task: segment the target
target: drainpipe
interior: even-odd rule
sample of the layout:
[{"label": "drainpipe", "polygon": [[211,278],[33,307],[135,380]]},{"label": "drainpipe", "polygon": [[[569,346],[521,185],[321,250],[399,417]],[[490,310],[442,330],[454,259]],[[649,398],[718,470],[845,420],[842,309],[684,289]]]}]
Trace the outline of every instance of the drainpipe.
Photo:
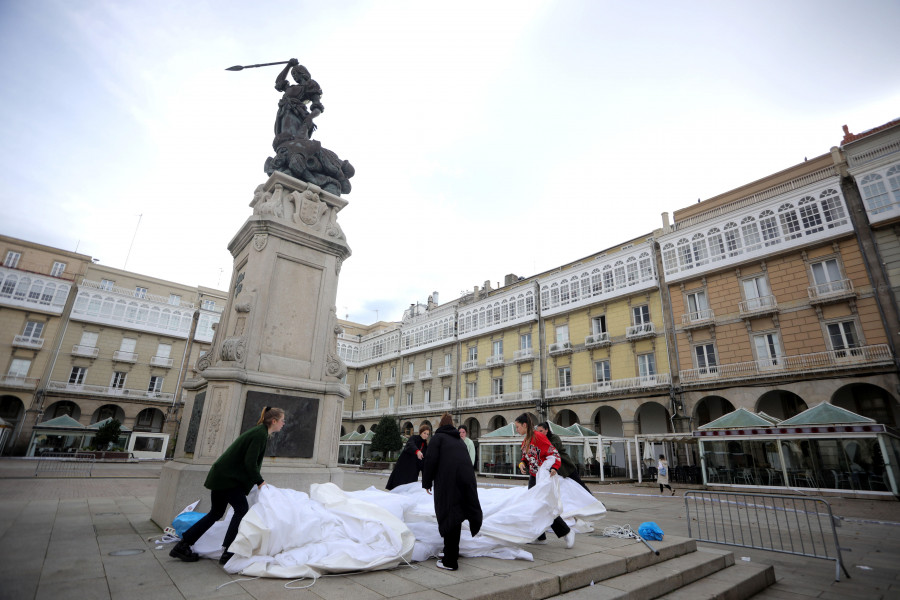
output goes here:
[{"label": "drainpipe", "polygon": [[536,281],[534,285],[535,287],[535,304],[538,318],[539,328],[539,368],[540,382],[539,413],[543,420],[549,420],[549,407],[545,396],[547,375],[548,361],[545,354],[546,342],[546,336],[545,325],[541,309],[540,283]]},{"label": "drainpipe", "polygon": [[[166,415],[169,422],[169,416],[174,416],[177,412],[176,405],[181,395],[186,374],[186,364],[189,359],[198,322],[200,313],[199,309],[195,309],[192,318],[191,328],[186,342],[185,349],[179,371],[178,379],[172,404],[169,411],[170,415]],[[181,419],[175,418],[175,429],[173,433],[174,438],[177,439],[180,427]],[[210,351],[214,349],[211,346]]]}]

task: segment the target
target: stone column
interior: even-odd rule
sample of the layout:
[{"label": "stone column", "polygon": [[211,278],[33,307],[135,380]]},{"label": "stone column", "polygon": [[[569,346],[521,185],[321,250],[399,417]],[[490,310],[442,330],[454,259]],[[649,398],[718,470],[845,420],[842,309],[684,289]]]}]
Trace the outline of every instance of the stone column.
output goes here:
[{"label": "stone column", "polygon": [[187,397],[174,460],[164,465],[151,518],[164,528],[184,506],[200,499],[200,512],[209,508],[209,492],[202,486],[210,466],[239,434],[256,424],[262,408],[268,405],[286,410],[286,426],[270,439],[262,470],[266,482],[307,492],[311,483],[342,482],[342,471],[336,466],[343,402],[350,390],[340,382],[347,370],[336,351],[337,325],[335,302],[341,264],[351,253],[336,216],[348,201],[277,171],[255,193],[251,206],[254,211],[227,246],[234,259],[229,300],[218,323],[210,352],[197,362],[201,377],[185,382]]}]

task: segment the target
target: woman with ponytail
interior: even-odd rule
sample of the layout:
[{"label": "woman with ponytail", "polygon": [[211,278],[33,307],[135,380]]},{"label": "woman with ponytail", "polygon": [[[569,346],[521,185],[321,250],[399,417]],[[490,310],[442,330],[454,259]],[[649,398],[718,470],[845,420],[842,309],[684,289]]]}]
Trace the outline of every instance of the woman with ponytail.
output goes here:
[{"label": "woman with ponytail", "polygon": [[260,488],[265,484],[260,472],[269,436],[281,430],[285,422],[285,412],[280,408],[264,407],[256,426],[249,429],[238,437],[213,464],[205,481],[205,487],[211,490],[211,510],[183,534],[182,539],[170,552],[171,556],[187,562],[199,561],[199,556],[190,548],[214,523],[224,516],[228,505],[232,506],[234,513],[223,541],[223,551],[219,563],[224,564],[234,555],[227,550],[236,537],[241,520],[249,509],[247,496],[255,484]]},{"label": "woman with ponytail", "polygon": [[[515,427],[518,434],[524,436],[521,446],[522,454],[522,459],[518,466],[521,473],[529,475],[529,489],[536,485],[536,477],[539,470],[548,470],[551,476],[556,476],[561,464],[559,453],[544,434],[535,431],[530,415],[524,413],[515,419]],[[566,548],[572,548],[574,544],[574,531],[570,529],[563,519],[557,515],[551,525],[553,532],[559,537],[565,537]],[[542,533],[539,538],[532,543],[540,544],[547,543],[545,534]]]}]

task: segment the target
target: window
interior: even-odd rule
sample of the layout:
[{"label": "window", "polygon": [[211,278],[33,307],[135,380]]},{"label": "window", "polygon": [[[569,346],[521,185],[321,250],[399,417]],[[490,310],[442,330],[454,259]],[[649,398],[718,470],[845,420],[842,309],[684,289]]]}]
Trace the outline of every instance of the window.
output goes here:
[{"label": "window", "polygon": [[503,378],[492,378],[492,395],[503,395]]},{"label": "window", "polygon": [[520,334],[520,350],[530,350],[532,347],[532,333],[526,333],[524,334]]},{"label": "window", "polygon": [[765,246],[771,246],[780,243],[780,235],[776,215],[770,210],[765,210],[760,216],[760,226]]},{"label": "window", "polygon": [[12,378],[26,378],[31,364],[31,360],[25,359],[12,359],[8,372],[8,376]]},{"label": "window", "polygon": [[201,301],[201,308],[206,310],[215,311],[216,307],[216,302],[213,300],[209,300],[205,299]]},{"label": "window", "polygon": [[814,198],[807,196],[798,202],[801,220],[806,236],[818,232],[823,231],[822,219],[818,207]]},{"label": "window", "polygon": [[466,382],[466,398],[475,398],[477,393],[477,382]]},{"label": "window", "polygon": [[413,393],[409,391],[406,395],[406,405],[408,406],[412,406],[413,402]]},{"label": "window", "polygon": [[610,364],[609,360],[595,361],[594,366],[595,382],[608,382],[611,378]]},{"label": "window", "polygon": [[695,321],[710,318],[709,309],[705,291],[690,292],[686,295],[689,318],[691,321]]},{"label": "window", "polygon": [[562,388],[566,388],[571,387],[571,367],[561,367],[557,369],[558,383],[558,387]]},{"label": "window", "polygon": [[146,298],[147,292],[148,292],[147,288],[141,287],[136,287],[134,292],[134,296],[142,299]]},{"label": "window", "polygon": [[857,356],[861,352],[852,350],[859,346],[858,339],[854,322],[850,321],[831,323],[827,325],[827,329],[832,349],[835,353],[836,357],[841,358],[849,356]]},{"label": "window", "polygon": [[742,244],[741,243],[737,223],[731,222],[725,225],[724,230],[725,246],[729,257],[735,257],[739,255],[743,252],[741,248]]},{"label": "window", "polygon": [[503,344],[502,340],[497,340],[492,342],[492,356],[497,357],[503,357]]},{"label": "window", "polygon": [[766,333],[753,336],[753,340],[757,358],[758,365],[763,368],[769,368],[777,366],[779,362],[780,351],[778,333]]},{"label": "window", "polygon": [[389,396],[389,410],[392,410],[394,406],[395,400],[394,395],[392,394],[390,395]]},{"label": "window", "polygon": [[569,334],[568,325],[561,325],[555,327],[556,341],[559,344],[564,344],[569,342]]},{"label": "window", "polygon": [[123,338],[120,345],[120,351],[122,352],[133,353],[136,347],[136,339],[130,338]]},{"label": "window", "polygon": [[54,277],[60,277],[64,272],[66,267],[66,263],[58,262],[54,262],[51,270],[50,275]]},{"label": "window", "polygon": [[396,378],[396,366],[392,366],[391,369],[391,378],[394,379]]},{"label": "window", "polygon": [[444,387],[443,390],[443,402],[448,404],[451,400],[451,388],[449,387]]},{"label": "window", "polygon": [[374,399],[374,409],[376,409],[376,411],[379,407],[380,399],[377,395]]},{"label": "window", "polygon": [[431,400],[431,390],[424,390],[424,402],[425,404],[429,404]]},{"label": "window", "polygon": [[649,310],[648,304],[639,306],[632,307],[632,315],[633,325],[639,325],[646,324],[650,323]]},{"label": "window", "polygon": [[367,384],[368,382],[368,372],[365,372],[364,375],[363,380],[363,384]]},{"label": "window", "polygon": [[21,257],[20,253],[12,251],[8,251],[4,261],[4,266],[10,268],[16,268],[18,264]]},{"label": "window", "polygon": [[179,306],[181,302],[181,296],[177,294],[174,294],[170,293],[168,302],[170,305]]},{"label": "window", "polygon": [[82,333],[81,339],[79,345],[85,347],[92,348],[96,347],[99,333],[95,332],[88,332],[86,331]]},{"label": "window", "polygon": [[367,402],[366,398],[364,396],[361,400],[361,410],[364,411],[366,410]]},{"label": "window", "polygon": [[828,260],[811,264],[811,268],[815,284],[820,285],[838,281],[842,279],[839,266],[836,259],[830,259]]},{"label": "window", "polygon": [[655,363],[655,358],[654,354],[646,354],[642,355],[638,355],[638,369],[640,377],[650,377],[655,376],[656,372]]},{"label": "window", "polygon": [[602,316],[593,317],[591,321],[591,330],[594,335],[598,335],[607,333],[606,319],[605,315],[600,315]]},{"label": "window", "polygon": [[35,339],[40,339],[44,328],[44,323],[41,322],[27,321],[25,325],[24,330],[22,336],[26,338]]},{"label": "window", "polygon": [[[819,197],[825,220],[829,228],[833,228],[847,223],[847,219],[842,204],[840,196],[836,190],[828,189],[821,193]],[[900,187],[900,178],[891,179],[894,190],[895,198],[897,195],[897,187]],[[891,171],[895,170],[900,171],[896,166],[887,172],[890,176]]]},{"label": "window", "polygon": [[871,174],[864,177],[860,182],[867,207],[868,212],[875,214],[886,211],[890,208],[890,199],[882,177],[877,174]]},{"label": "window", "polygon": [[160,394],[163,384],[164,378],[160,376],[151,376],[150,381],[148,387],[148,392],[155,394]]},{"label": "window", "polygon": [[74,385],[82,385],[84,381],[86,375],[87,369],[83,367],[76,366],[71,369],[69,380],[69,384]]},{"label": "window", "polygon": [[533,390],[533,375],[530,373],[523,373],[520,377],[520,391],[526,392]]},{"label": "window", "polygon": [[771,305],[770,292],[766,277],[764,276],[759,276],[746,279],[742,281],[742,286],[747,307],[747,310],[752,311],[760,309]]},{"label": "window", "polygon": [[444,366],[449,368],[450,366],[451,368],[451,354],[445,354],[444,357]]},{"label": "window", "polygon": [[159,343],[156,354],[157,357],[166,359],[170,357],[172,348],[171,344]]},{"label": "window", "polygon": [[801,229],[797,214],[793,205],[789,203],[785,203],[779,207],[778,212],[780,222],[783,236],[785,240],[791,240],[801,237]]},{"label": "window", "polygon": [[430,371],[432,368],[432,358],[426,358],[425,365],[425,370]]},{"label": "window", "polygon": [[120,390],[124,388],[126,377],[126,372],[115,371],[113,374],[110,385],[110,388]]},{"label": "window", "polygon": [[754,217],[749,216],[743,218],[741,221],[741,232],[745,249],[749,252],[751,252],[761,248],[759,229]]},{"label": "window", "polygon": [[379,369],[376,373],[376,380],[377,382],[381,382],[382,378],[382,371],[380,370]]},{"label": "window", "polygon": [[720,260],[725,256],[725,247],[721,231],[717,228],[713,228],[709,230],[707,238],[709,249],[713,262]]},{"label": "window", "polygon": [[468,361],[472,361],[477,360],[478,357],[477,352],[477,346],[472,346],[467,348],[467,354],[468,358],[467,359]]},{"label": "window", "polygon": [[100,289],[108,291],[112,290],[115,284],[114,280],[102,279],[100,283]]},{"label": "window", "polygon": [[717,364],[714,345],[713,343],[698,345],[694,347],[695,364],[700,374],[712,374],[717,372],[716,366]]},{"label": "window", "polygon": [[414,374],[415,366],[414,362],[409,362],[408,365],[408,375],[413,376]]}]

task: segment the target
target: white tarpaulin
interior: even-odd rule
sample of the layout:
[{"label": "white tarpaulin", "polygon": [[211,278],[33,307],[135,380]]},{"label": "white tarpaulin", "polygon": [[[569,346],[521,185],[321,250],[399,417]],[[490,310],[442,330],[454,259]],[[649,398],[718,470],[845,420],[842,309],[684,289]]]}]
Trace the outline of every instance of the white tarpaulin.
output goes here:
[{"label": "white tarpaulin", "polygon": [[[229,572],[247,575],[286,578],[317,577],[327,573],[340,573],[393,568],[403,563],[426,560],[443,548],[434,511],[433,498],[416,482],[395,488],[390,492],[373,488],[356,492],[345,492],[332,483],[311,485],[310,494],[268,485],[249,494],[250,510],[242,521],[237,537],[228,550],[236,554],[224,568]],[[578,533],[593,531],[589,522],[603,516],[606,507],[576,483],[541,472],[536,485],[530,490],[524,487],[478,489],[484,517],[481,532],[473,538],[464,522],[460,543],[460,556],[532,560],[532,555],[520,546],[533,540],[548,528],[554,517],[560,514]],[[221,545],[231,514],[230,508],[223,521],[217,522],[192,548],[203,556],[217,559],[222,551]]]}]

